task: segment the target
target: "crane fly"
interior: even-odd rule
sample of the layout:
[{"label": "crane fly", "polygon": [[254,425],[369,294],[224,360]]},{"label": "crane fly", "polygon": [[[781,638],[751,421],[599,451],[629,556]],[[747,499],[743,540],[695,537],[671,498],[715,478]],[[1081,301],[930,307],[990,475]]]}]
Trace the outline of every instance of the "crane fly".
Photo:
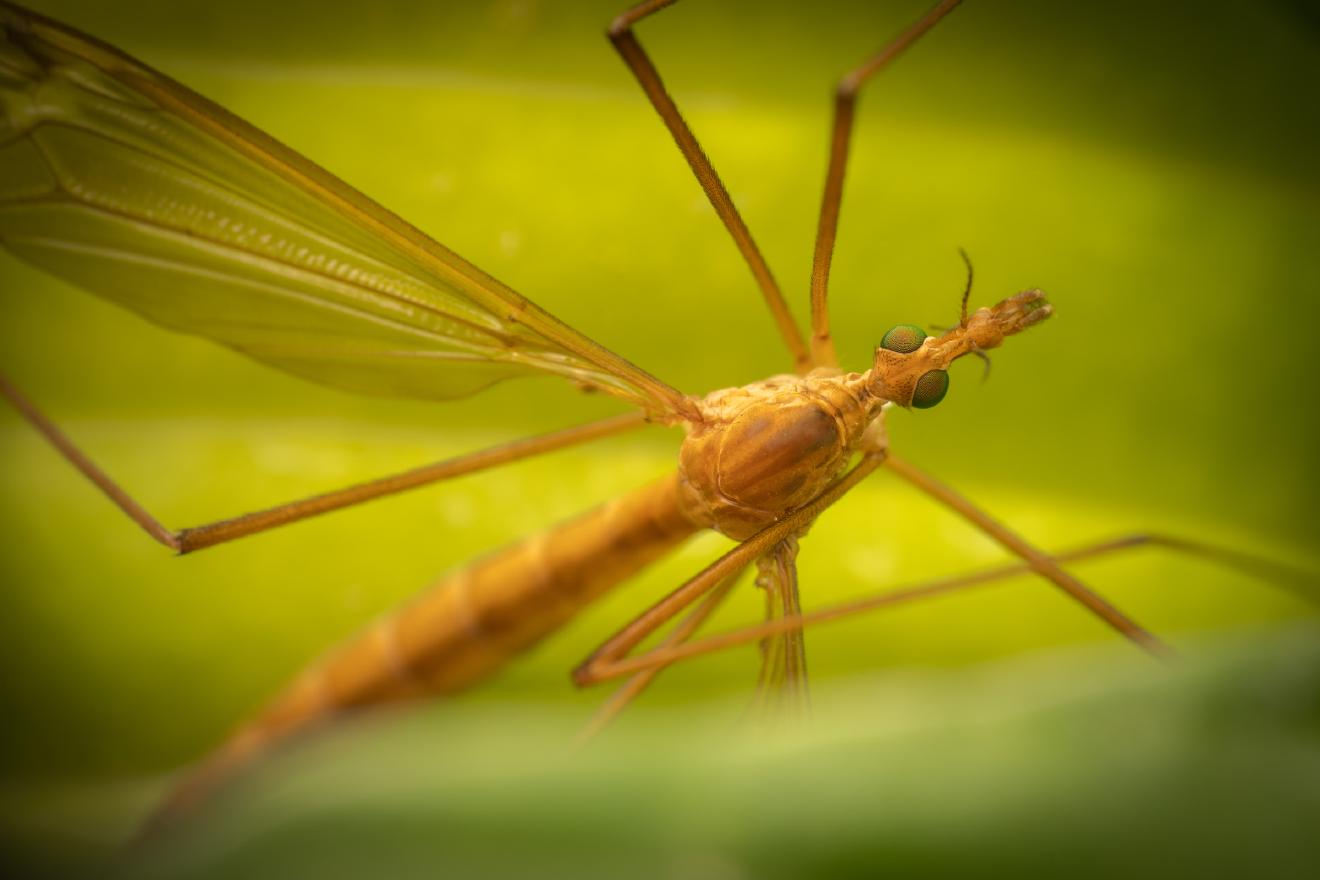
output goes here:
[{"label": "crane fly", "polygon": [[[1153,544],[1286,581],[1296,574],[1273,562],[1167,535],[1137,534],[1055,555],[1039,549],[889,448],[883,420],[891,407],[926,409],[944,400],[954,360],[985,354],[1053,314],[1043,292],[1031,288],[973,310],[971,261],[955,324],[934,334],[906,323],[885,332],[870,364],[853,373],[840,366],[831,334],[828,286],[856,104],[866,84],[953,9],[958,0],[944,0],[838,82],[811,274],[809,333],[802,332],[751,233],[636,35],[636,26],[674,0],[650,0],[617,16],[607,35],[679,148],[752,273],[787,351],[789,372],[747,385],[692,396],[582,334],[307,159],[218,106],[107,44],[7,2],[1,2],[0,84],[5,100],[0,199],[0,238],[15,256],[168,328],[208,338],[276,369],[344,391],[439,401],[465,397],[506,379],[549,374],[620,400],[629,412],[233,518],[176,531],[163,525],[94,463],[13,384],[0,380],[7,400],[71,462],[156,541],[183,555],[383,496],[657,423],[685,430],[676,471],[594,510],[489,555],[450,575],[316,661],[182,780],[156,818],[181,816],[223,781],[273,746],[343,711],[446,694],[472,686],[564,624],[589,603],[703,530],[716,530],[739,543],[596,648],[572,673],[577,685],[625,680],[591,723],[598,730],[670,664],[734,644],[761,643],[760,695],[801,703],[807,698],[804,629],[810,624],[1030,572],[1054,585],[1135,645],[1160,657],[1172,652],[1161,640],[1071,575],[1062,563]],[[865,478],[884,468],[965,519],[1019,558],[1017,563],[816,611],[802,611],[795,570],[800,540],[819,515]],[[749,568],[766,597],[766,623],[698,639],[696,633]],[[656,646],[641,645],[673,620],[677,622]]]}]

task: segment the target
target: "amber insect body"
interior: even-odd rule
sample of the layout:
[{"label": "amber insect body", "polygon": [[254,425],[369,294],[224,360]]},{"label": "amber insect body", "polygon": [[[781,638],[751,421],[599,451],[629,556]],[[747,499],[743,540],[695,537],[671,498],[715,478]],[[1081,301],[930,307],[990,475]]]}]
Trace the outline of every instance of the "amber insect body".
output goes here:
[{"label": "amber insect body", "polygon": [[[235,518],[175,532],[152,517],[14,387],[0,379],[0,392],[80,470],[160,543],[182,554],[386,495],[657,422],[686,428],[677,472],[456,572],[316,662],[182,782],[159,815],[177,816],[271,745],[345,710],[451,692],[474,684],[561,625],[592,600],[704,529],[717,529],[740,543],[610,638],[572,673],[579,685],[628,677],[593,725],[603,724],[671,662],[732,643],[762,642],[762,687],[801,693],[806,678],[801,630],[810,622],[1032,570],[1050,581],[1131,640],[1157,654],[1164,645],[1062,569],[1062,558],[1046,554],[889,450],[883,426],[887,406],[931,407],[945,396],[948,366],[959,357],[982,354],[1052,314],[1043,294],[1031,289],[969,314],[970,270],[957,325],[933,338],[906,324],[889,331],[866,372],[846,373],[837,364],[829,330],[826,290],[856,96],[863,83],[951,11],[957,0],[946,0],[839,83],[812,275],[811,344],[804,339],[739,214],[632,31],[637,22],[673,1],[650,0],[620,15],[608,35],[658,112],[748,263],[788,348],[797,372],[697,397],[688,396],[581,334],[306,159],[212,103],[106,44],[0,0],[0,88],[6,100],[0,152],[9,169],[0,194],[0,240],[17,256],[168,327],[202,335],[277,368],[342,389],[434,399],[464,396],[502,379],[545,372],[619,398],[632,413],[536,437]],[[821,512],[882,465],[951,508],[1022,559],[1021,564],[835,609],[802,613],[796,582],[797,543]],[[767,596],[768,623],[700,641],[691,638],[745,569],[754,565]],[[1154,543],[1260,571],[1261,561],[1163,536],[1137,535],[1071,552],[1068,560]],[[649,635],[693,605],[657,649],[629,656]]]}]

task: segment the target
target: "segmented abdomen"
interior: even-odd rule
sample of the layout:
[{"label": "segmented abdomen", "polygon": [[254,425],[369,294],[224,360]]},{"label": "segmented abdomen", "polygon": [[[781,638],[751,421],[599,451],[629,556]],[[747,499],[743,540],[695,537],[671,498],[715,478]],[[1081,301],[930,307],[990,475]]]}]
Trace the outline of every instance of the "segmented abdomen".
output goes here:
[{"label": "segmented abdomen", "polygon": [[317,661],[186,778],[157,814],[164,820],[188,807],[220,781],[274,743],[340,710],[454,691],[473,685],[562,625],[588,603],[670,551],[701,527],[681,507],[676,473],[490,555],[445,578],[397,610],[379,620]]}]

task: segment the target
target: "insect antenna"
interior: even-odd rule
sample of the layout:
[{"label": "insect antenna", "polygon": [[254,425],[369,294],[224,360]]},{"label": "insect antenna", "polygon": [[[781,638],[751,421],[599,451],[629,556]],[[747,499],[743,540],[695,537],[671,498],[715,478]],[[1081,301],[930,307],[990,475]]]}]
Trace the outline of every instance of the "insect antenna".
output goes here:
[{"label": "insect antenna", "polygon": [[970,295],[972,289],[974,273],[973,266],[969,256],[963,248],[959,247],[958,252],[965,264],[967,271],[967,275],[965,287],[961,298],[960,319],[959,326],[965,328],[968,322],[968,307]]},{"label": "insect antenna", "polygon": [[[970,258],[964,249],[959,247],[958,252],[967,267],[967,279],[961,300],[959,328],[965,328],[968,323],[968,308],[974,273]],[[983,383],[989,379],[991,368],[991,360],[987,352],[974,345],[969,352],[982,360],[984,364],[982,379]],[[929,325],[931,330],[938,333],[945,333],[955,328],[943,325]]]},{"label": "insect antenna", "polygon": [[[972,263],[968,253],[960,246],[957,250],[966,267],[967,275],[965,286],[961,298],[959,328],[965,328],[968,323],[968,305],[973,284],[974,272]],[[944,333],[954,328],[942,325],[929,325],[932,330],[939,333]]]}]

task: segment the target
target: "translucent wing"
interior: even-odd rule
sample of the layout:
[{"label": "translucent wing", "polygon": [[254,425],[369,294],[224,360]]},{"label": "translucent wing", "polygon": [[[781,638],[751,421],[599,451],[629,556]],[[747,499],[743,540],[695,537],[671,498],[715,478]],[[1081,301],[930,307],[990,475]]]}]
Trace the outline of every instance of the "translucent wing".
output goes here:
[{"label": "translucent wing", "polygon": [[552,373],[593,386],[668,418],[686,406],[680,393],[583,336],[316,165],[209,101],[109,46],[47,19],[0,1],[0,240],[18,257],[173,329],[210,338],[265,363],[318,382],[358,392],[435,399],[462,397],[503,379],[535,373]]}]

